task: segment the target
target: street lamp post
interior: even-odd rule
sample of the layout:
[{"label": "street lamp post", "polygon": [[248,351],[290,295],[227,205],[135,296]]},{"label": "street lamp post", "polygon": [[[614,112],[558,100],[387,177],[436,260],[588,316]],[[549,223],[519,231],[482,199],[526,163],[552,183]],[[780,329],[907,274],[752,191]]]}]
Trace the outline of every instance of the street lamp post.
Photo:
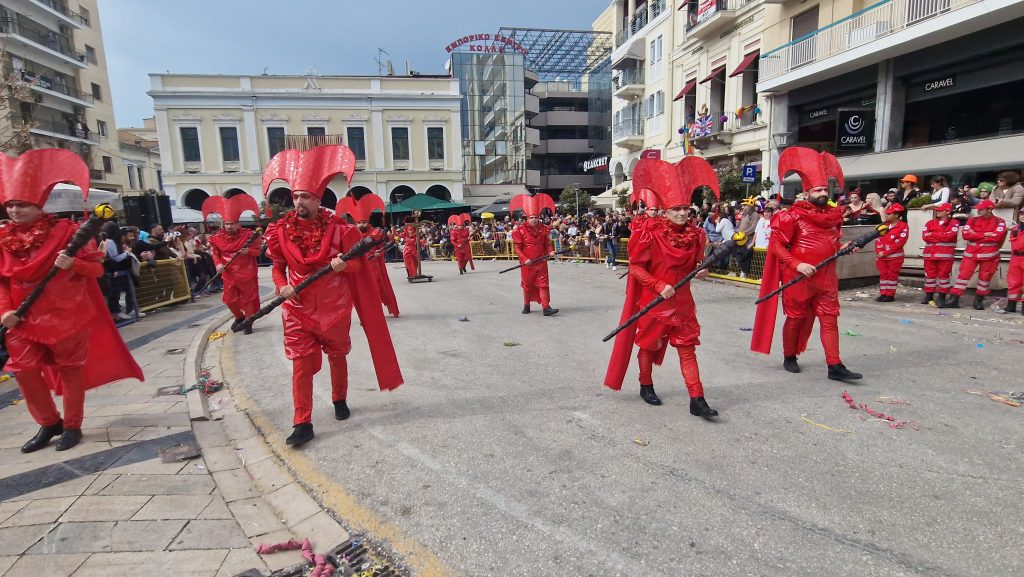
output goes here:
[{"label": "street lamp post", "polygon": [[576,201],[576,216],[578,221],[580,217],[579,202],[579,191],[580,183],[573,183],[573,185]]}]

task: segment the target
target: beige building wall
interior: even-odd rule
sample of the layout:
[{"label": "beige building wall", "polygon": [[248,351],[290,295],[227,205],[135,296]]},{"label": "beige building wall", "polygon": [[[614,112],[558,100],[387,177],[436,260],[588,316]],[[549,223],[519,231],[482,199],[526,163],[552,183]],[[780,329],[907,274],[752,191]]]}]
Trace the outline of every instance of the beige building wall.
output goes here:
[{"label": "beige building wall", "polygon": [[[459,116],[461,98],[457,82],[448,78],[422,77],[271,76],[178,75],[151,74],[151,95],[154,101],[165,191],[181,206],[196,206],[208,195],[222,195],[233,189],[240,189],[260,201],[264,199],[261,183],[263,169],[272,156],[272,138],[283,134],[297,147],[340,143],[355,148],[350,136],[362,130],[365,154],[359,159],[352,187],[364,187],[388,201],[394,198],[396,190],[423,194],[433,187],[433,192],[457,202],[463,199],[462,158]],[[182,128],[199,134],[199,160],[186,162]],[[428,130],[440,128],[444,137],[443,158],[428,158]],[[237,135],[238,160],[225,159],[221,133]],[[394,131],[408,134],[408,159],[395,159]],[[342,179],[335,179],[329,187],[338,198],[348,190]]]},{"label": "beige building wall", "polygon": [[162,182],[160,154],[155,122],[155,118],[146,118],[142,127],[118,128],[120,162],[126,174],[126,187],[123,193],[127,196],[136,196],[142,194],[162,191]]},{"label": "beige building wall", "polygon": [[94,96],[93,106],[85,110],[86,122],[99,138],[98,146],[93,147],[90,166],[94,175],[92,183],[92,187],[121,192],[128,188],[127,174],[120,156],[119,143],[113,106],[113,97],[111,92],[101,26],[99,10],[96,0],[78,0],[79,12],[87,23],[74,33],[75,47],[87,55],[88,68],[80,71],[78,76],[81,90]]}]

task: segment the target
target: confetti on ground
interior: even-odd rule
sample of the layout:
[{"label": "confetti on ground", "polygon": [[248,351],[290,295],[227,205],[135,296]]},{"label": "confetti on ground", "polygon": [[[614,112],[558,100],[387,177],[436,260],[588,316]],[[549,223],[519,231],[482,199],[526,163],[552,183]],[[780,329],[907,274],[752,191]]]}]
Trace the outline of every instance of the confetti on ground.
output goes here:
[{"label": "confetti on ground", "polygon": [[639,436],[638,436],[633,439],[634,443],[641,446],[649,446],[650,442],[649,440]]},{"label": "confetti on ground", "polygon": [[1013,407],[1019,407],[1024,401],[1024,392],[1019,393],[1010,391],[984,391],[973,389],[967,389],[966,392],[970,394],[982,396],[987,396],[990,400]]},{"label": "confetti on ground", "polygon": [[7,374],[3,374],[1,375],[0,376],[0,383],[6,382],[12,378],[11,375]]},{"label": "confetti on ground", "polygon": [[842,332],[843,335],[848,336],[862,336],[861,333],[851,329],[847,329]]},{"label": "confetti on ground", "polygon": [[912,405],[909,401],[898,399],[898,398],[883,396],[875,399],[876,402],[883,404],[906,406]]},{"label": "confetti on ground", "polygon": [[208,341],[212,342],[219,339],[223,338],[226,334],[223,332],[214,332],[209,335]]},{"label": "confetti on ground", "polygon": [[512,341],[507,341],[502,344],[506,347],[513,347],[520,346],[520,343]]},{"label": "confetti on ground", "polygon": [[865,404],[855,402],[847,391],[843,391],[842,397],[847,403],[850,408],[854,410],[861,410],[878,420],[886,421],[891,428],[897,429],[901,429],[908,426],[918,431],[918,425],[915,421],[898,420],[891,416],[881,412],[875,411]]},{"label": "confetti on ground", "polygon": [[460,322],[469,322],[469,320],[467,316],[462,316],[458,318],[459,323]]},{"label": "confetti on ground", "polygon": [[912,320],[908,319],[900,319],[899,322],[900,324],[907,325],[912,324]]},{"label": "confetti on ground", "polygon": [[976,348],[981,349],[985,348],[984,347],[984,343],[976,343]]},{"label": "confetti on ground", "polygon": [[897,348],[894,346],[890,345],[890,353],[895,353],[897,352]]},{"label": "confetti on ground", "polygon": [[853,433],[854,430],[839,429],[815,422],[807,417],[806,414],[801,415],[801,419],[809,424],[831,431],[835,432],[846,433]]},{"label": "confetti on ground", "polygon": [[753,328],[751,327],[740,327],[739,330],[745,332],[749,332],[753,331]]},{"label": "confetti on ground", "polygon": [[199,380],[197,384],[187,388],[182,388],[180,394],[186,394],[192,390],[198,390],[202,391],[208,396],[221,390],[224,386],[221,381],[212,380],[210,377],[210,369],[206,369],[201,372]]},{"label": "confetti on ground", "polygon": [[10,402],[10,405],[18,405],[23,403],[24,401],[24,399],[18,398],[19,399],[15,399]]}]

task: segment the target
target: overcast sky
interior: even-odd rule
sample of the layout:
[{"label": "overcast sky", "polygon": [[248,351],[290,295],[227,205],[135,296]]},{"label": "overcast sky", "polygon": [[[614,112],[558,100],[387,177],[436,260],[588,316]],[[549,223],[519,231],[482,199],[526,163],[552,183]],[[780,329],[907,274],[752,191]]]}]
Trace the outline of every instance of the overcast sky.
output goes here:
[{"label": "overcast sky", "polygon": [[377,74],[377,48],[389,51],[396,73],[404,73],[406,59],[413,70],[425,73],[443,73],[447,44],[465,34],[495,33],[500,26],[587,29],[611,0],[522,0],[506,1],[480,0],[278,0],[99,0],[101,22],[118,127],[140,126],[142,119],[153,115],[147,74],[156,72],[226,74],[304,74],[311,67],[321,74]]}]

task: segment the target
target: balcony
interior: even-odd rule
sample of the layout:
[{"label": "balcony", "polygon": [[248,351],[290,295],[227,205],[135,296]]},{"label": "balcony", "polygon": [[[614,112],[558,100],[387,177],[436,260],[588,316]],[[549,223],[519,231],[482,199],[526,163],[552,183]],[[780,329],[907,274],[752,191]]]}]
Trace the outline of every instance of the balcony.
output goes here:
[{"label": "balcony", "polygon": [[642,148],[644,141],[644,121],[641,119],[628,119],[613,126],[613,145],[620,147],[635,150]]},{"label": "balcony", "polygon": [[699,11],[695,16],[688,18],[687,29],[689,38],[708,38],[717,34],[725,28],[733,24],[736,20],[739,10],[752,3],[755,0],[717,0],[713,3],[709,3],[705,10]]},{"label": "balcony", "polygon": [[0,18],[0,37],[7,40],[9,50],[13,46],[20,46],[33,51],[44,59],[70,64],[82,69],[87,68],[85,53],[79,52],[72,47],[71,39],[67,37],[24,18]]},{"label": "balcony", "polygon": [[331,145],[344,145],[343,135],[334,135],[329,134],[325,135],[285,135],[285,149],[296,149],[301,151],[305,151],[318,146]]},{"label": "balcony", "polygon": [[12,115],[12,124],[20,128],[26,124],[30,125],[29,132],[37,135],[88,144],[99,144],[99,135],[90,131],[86,127],[78,128],[78,124],[62,119],[34,118],[25,118],[24,116]]},{"label": "balcony", "polygon": [[66,100],[75,105],[92,108],[94,101],[93,95],[68,86],[69,80],[57,75],[51,76],[45,72],[38,73],[26,70],[21,70],[21,78],[32,90]]},{"label": "balcony", "polygon": [[644,68],[634,68],[619,71],[618,75],[613,77],[613,96],[627,100],[631,100],[643,94],[645,89]]},{"label": "balcony", "polygon": [[782,46],[762,54],[759,63],[759,91],[792,89],[811,83],[811,77],[827,71],[830,77],[973,32],[1010,20],[1024,14],[1024,4],[1011,0],[997,0],[993,3],[976,0],[882,0],[882,1]]},{"label": "balcony", "polygon": [[664,14],[670,11],[666,0],[650,0],[643,8],[635,12],[634,15],[616,35],[615,40],[616,49],[621,46],[644,29],[648,24]]},{"label": "balcony", "polygon": [[533,94],[525,94],[524,111],[527,118],[531,118],[535,116],[539,113],[539,97]]},{"label": "balcony", "polygon": [[723,112],[713,112],[703,117],[698,117],[697,122],[691,125],[691,140],[694,147],[701,150],[714,147],[727,145],[732,142],[732,132],[739,126],[739,122],[734,115],[726,114],[726,120],[723,121]]},{"label": "balcony", "polygon": [[88,25],[84,18],[79,14],[70,10],[65,2],[58,0],[30,0],[30,3],[40,7],[48,13],[56,16],[66,23],[80,30],[84,25]]}]

